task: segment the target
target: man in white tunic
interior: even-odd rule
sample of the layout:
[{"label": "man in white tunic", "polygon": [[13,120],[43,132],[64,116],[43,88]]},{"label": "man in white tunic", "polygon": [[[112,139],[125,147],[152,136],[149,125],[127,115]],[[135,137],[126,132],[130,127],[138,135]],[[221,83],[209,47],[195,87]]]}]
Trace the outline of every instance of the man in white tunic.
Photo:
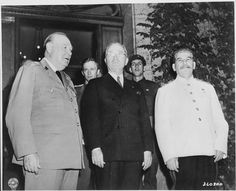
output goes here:
[{"label": "man in white tunic", "polygon": [[193,77],[193,71],[195,68],[196,63],[194,62],[193,53],[190,49],[184,48],[177,50],[174,54],[174,63],[172,66],[177,75],[175,80],[160,88],[159,89],[156,97],[155,108],[155,128],[157,140],[165,163],[170,171],[175,172],[176,181],[176,185],[175,189],[214,189],[214,185],[217,185],[216,178],[216,162],[227,157],[227,151],[228,125],[224,117],[221,106],[214,88],[211,84],[197,79]]}]

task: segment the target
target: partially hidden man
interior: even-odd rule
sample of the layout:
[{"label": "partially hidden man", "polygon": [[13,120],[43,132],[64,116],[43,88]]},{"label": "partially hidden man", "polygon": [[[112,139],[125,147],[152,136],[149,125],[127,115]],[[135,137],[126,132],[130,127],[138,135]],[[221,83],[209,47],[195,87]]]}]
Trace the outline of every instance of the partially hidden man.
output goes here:
[{"label": "partially hidden man", "polygon": [[[84,77],[85,81],[84,84],[80,85],[79,85],[76,87],[75,88],[77,92],[77,99],[79,110],[81,109],[80,104],[83,94],[84,91],[89,81],[90,80],[101,76],[101,71],[98,63],[92,58],[87,58],[82,64],[82,68],[81,72]],[[88,150],[86,146],[86,140],[84,140],[85,144],[84,142],[83,152],[84,158],[85,169],[81,170],[79,176],[77,189],[80,190],[91,190],[96,188],[95,186],[94,179],[93,166],[91,163],[90,156],[91,156],[90,152],[86,151]]]},{"label": "partially hidden man", "polygon": [[123,74],[123,70],[128,61],[126,48],[119,43],[112,43],[106,48],[105,55],[105,62],[109,72],[100,78],[90,80],[85,90],[81,103],[81,118],[85,136],[92,155],[92,161],[95,166],[95,173],[97,189],[138,189],[141,179],[143,169],[145,170],[151,166],[153,145],[152,144],[152,132],[146,102],[142,88],[135,82],[125,79]]},{"label": "partially hidden man", "polygon": [[[133,54],[129,59],[129,61],[126,67],[128,72],[132,73],[132,80],[137,82],[141,87],[143,89],[146,100],[146,101],[148,108],[149,116],[152,128],[153,135],[155,135],[154,128],[153,129],[154,119],[154,106],[155,98],[158,87],[156,83],[152,81],[148,80],[145,79],[144,74],[144,67],[146,64],[144,57],[138,54]],[[156,178],[158,167],[157,148],[157,144],[156,139],[153,139],[153,144],[154,146],[152,158],[152,164],[150,168],[143,172],[143,176],[141,184],[140,189],[149,190],[151,189],[156,190],[157,188],[157,178]]]},{"label": "partially hidden man", "polygon": [[72,45],[66,34],[59,32],[55,32],[47,37],[44,43],[45,49],[45,57],[39,62],[28,61],[19,69],[12,88],[6,117],[6,121],[12,143],[14,150],[14,155],[13,162],[22,165],[25,177],[25,190],[67,190],[76,189],[78,178],[79,169],[83,168],[82,134],[74,86],[69,76],[62,71],[69,64],[72,53]]}]

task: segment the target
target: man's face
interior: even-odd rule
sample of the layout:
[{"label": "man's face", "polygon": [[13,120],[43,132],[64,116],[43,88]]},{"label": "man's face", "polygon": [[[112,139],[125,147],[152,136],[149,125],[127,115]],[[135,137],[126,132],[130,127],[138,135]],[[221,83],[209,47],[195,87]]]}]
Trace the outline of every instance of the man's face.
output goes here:
[{"label": "man's face", "polygon": [[123,70],[124,66],[127,64],[128,60],[127,56],[123,48],[120,44],[114,44],[110,46],[106,53],[106,56],[105,61],[107,65],[109,71],[116,73],[119,71]]},{"label": "man's face", "polygon": [[98,77],[99,73],[99,70],[96,63],[93,61],[88,61],[90,62],[86,62],[83,66],[82,74],[84,75],[86,81],[88,82],[88,81],[97,77]]},{"label": "man's face", "polygon": [[135,59],[137,60],[133,60],[131,63],[130,70],[135,77],[137,77],[142,76],[144,71],[144,67],[142,61],[139,59]]},{"label": "man's face", "polygon": [[56,68],[60,71],[66,68],[68,65],[70,61],[72,53],[72,46],[69,40],[66,36],[60,35],[55,35],[51,42],[50,43],[50,49],[49,54],[50,52],[51,59]]},{"label": "man's face", "polygon": [[172,66],[174,71],[176,71],[177,75],[178,75],[186,79],[189,79],[192,75],[195,68],[195,62],[193,60],[193,56],[191,52],[187,50],[185,50],[178,52],[175,56],[175,62]]}]

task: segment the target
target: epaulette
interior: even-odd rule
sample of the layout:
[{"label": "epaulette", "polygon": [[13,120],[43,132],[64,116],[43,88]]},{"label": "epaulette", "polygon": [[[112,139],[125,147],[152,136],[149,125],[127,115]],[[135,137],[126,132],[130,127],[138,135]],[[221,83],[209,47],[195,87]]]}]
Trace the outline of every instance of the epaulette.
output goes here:
[{"label": "epaulette", "polygon": [[22,62],[22,66],[36,65],[40,64],[38,63],[40,62],[30,60],[26,60]]}]

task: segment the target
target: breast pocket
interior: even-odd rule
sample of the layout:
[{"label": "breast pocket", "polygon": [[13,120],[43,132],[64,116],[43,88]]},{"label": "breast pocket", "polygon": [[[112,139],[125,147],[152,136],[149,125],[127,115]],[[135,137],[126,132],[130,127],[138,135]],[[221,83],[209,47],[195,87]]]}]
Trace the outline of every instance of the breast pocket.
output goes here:
[{"label": "breast pocket", "polygon": [[65,98],[64,97],[63,90],[59,88],[50,86],[46,86],[41,88],[40,89],[38,93],[38,98],[40,103],[45,107],[54,107],[59,108],[63,107],[64,102]]}]

